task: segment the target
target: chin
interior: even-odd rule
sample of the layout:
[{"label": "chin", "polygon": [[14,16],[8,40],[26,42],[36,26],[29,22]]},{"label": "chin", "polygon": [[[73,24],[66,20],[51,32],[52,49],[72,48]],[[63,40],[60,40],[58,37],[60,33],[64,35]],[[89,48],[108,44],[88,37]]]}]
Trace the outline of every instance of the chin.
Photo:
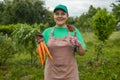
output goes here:
[{"label": "chin", "polygon": [[56,23],[59,25],[64,25],[66,23]]}]

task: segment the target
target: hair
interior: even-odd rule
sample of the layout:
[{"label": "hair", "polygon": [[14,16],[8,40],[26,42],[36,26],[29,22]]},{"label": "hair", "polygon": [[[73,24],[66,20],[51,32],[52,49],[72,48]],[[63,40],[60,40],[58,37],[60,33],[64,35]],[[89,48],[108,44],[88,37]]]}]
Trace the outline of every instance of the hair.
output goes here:
[{"label": "hair", "polygon": [[75,31],[75,27],[72,25],[67,24],[67,26],[68,30],[72,32],[73,31]]}]

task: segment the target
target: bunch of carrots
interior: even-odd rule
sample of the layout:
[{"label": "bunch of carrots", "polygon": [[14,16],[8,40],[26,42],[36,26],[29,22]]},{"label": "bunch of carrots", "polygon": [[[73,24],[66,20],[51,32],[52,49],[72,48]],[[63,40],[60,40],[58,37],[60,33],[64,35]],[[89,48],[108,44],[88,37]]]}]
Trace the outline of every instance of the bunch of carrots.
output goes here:
[{"label": "bunch of carrots", "polygon": [[[53,58],[50,53],[45,43],[43,42],[45,41],[40,41],[38,45],[38,48],[37,48],[40,59],[40,64],[43,66],[45,62],[46,58],[46,52],[47,54],[52,61],[53,59]],[[40,33],[38,36],[37,34],[37,39],[43,38],[43,37]]]}]

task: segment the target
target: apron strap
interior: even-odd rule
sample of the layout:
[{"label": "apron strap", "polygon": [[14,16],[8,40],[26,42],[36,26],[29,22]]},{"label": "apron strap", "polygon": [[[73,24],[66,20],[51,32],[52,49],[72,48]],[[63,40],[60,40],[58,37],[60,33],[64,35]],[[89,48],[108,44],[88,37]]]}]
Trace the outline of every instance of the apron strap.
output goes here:
[{"label": "apron strap", "polygon": [[76,37],[76,31],[74,31],[74,37]]},{"label": "apron strap", "polygon": [[50,36],[53,36],[54,28],[56,27],[52,27],[52,31],[50,32]]},{"label": "apron strap", "polygon": [[[74,31],[74,35],[73,36],[76,37],[76,31]],[[70,31],[68,31],[68,36],[71,36],[70,33]]]}]

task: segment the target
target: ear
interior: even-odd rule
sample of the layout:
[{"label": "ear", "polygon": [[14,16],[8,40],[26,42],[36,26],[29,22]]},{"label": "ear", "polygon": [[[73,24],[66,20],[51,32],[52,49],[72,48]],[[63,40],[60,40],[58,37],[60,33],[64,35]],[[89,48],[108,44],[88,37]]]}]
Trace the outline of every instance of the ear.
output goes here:
[{"label": "ear", "polygon": [[69,14],[67,14],[67,17],[69,17]]},{"label": "ear", "polygon": [[67,21],[69,17],[69,16],[67,13]]}]

